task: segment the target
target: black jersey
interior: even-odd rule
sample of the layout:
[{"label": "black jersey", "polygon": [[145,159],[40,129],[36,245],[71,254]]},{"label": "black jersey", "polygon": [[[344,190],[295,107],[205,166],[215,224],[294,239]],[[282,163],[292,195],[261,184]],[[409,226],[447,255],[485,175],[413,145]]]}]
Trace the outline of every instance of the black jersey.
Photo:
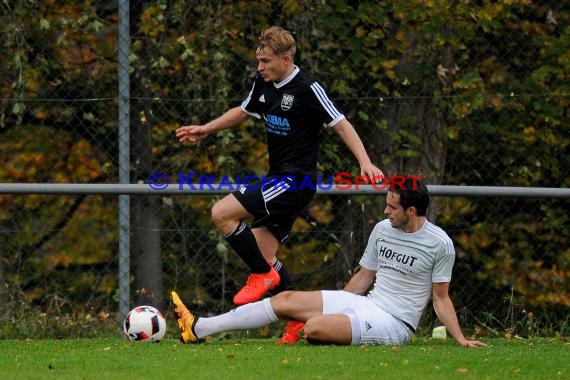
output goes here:
[{"label": "black jersey", "polygon": [[264,120],[266,129],[269,158],[269,175],[287,176],[294,176],[299,183],[308,176],[315,183],[319,143],[320,130],[323,125],[332,126],[345,117],[331,100],[322,86],[315,80],[302,72],[296,66],[293,72],[288,78],[278,83],[266,83],[260,75],[256,77],[250,92],[242,104],[244,111],[253,116]]}]

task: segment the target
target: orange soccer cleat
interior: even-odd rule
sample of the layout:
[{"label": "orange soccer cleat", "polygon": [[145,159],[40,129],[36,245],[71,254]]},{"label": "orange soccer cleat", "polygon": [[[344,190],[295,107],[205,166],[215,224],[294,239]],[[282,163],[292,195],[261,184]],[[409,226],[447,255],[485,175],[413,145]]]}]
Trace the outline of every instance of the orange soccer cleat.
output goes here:
[{"label": "orange soccer cleat", "polygon": [[250,275],[247,280],[246,285],[234,296],[233,301],[235,305],[243,305],[260,300],[267,292],[279,285],[280,279],[279,273],[272,266],[271,269],[268,273],[258,274],[255,273]]},{"label": "orange soccer cleat", "polygon": [[278,344],[293,344],[298,342],[301,338],[301,334],[304,327],[305,323],[300,321],[290,320],[287,324],[284,332],[282,338],[277,341]]},{"label": "orange soccer cleat", "polygon": [[199,339],[196,335],[194,329],[197,319],[185,306],[176,292],[172,290],[171,295],[171,300],[174,306],[174,311],[177,318],[178,325],[180,330],[180,339],[182,343],[200,343],[204,341],[203,339]]}]

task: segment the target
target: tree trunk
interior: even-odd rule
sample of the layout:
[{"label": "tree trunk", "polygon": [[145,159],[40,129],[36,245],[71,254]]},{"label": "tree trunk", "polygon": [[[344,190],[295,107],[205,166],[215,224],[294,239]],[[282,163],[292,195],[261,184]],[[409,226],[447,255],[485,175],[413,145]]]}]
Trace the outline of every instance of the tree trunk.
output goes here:
[{"label": "tree trunk", "polygon": [[[414,156],[398,158],[396,152],[400,147],[396,144],[391,144],[394,151],[389,154],[394,158],[387,169],[390,173],[406,175],[420,175],[425,184],[441,184],[444,172],[447,144],[444,121],[440,115],[440,111],[433,106],[429,99],[417,99],[411,102],[398,102],[389,112],[386,116],[391,127],[395,130],[402,128],[399,124],[399,120],[404,120],[413,116],[418,118],[416,124],[405,126],[407,132],[414,134],[419,142],[413,149],[418,153]],[[428,218],[434,222],[439,212],[440,198],[431,197],[428,213]]]},{"label": "tree trunk", "polygon": [[161,256],[160,211],[160,197],[155,195],[150,196],[144,195],[136,195],[133,201],[133,250],[136,268],[135,275],[136,275],[137,299],[138,304],[152,305],[161,309],[165,307],[164,298],[163,273]]},{"label": "tree trunk", "polygon": [[[164,307],[164,296],[161,252],[160,213],[161,199],[160,195],[133,195],[132,208],[133,223],[132,227],[133,251],[136,268],[136,291],[138,304],[148,304],[160,308]],[[131,131],[132,161],[134,179],[136,183],[146,183],[149,175],[153,172],[151,148],[152,144],[150,131],[153,120],[148,117],[149,112],[145,110],[139,114],[134,122],[135,126]]]},{"label": "tree trunk", "polygon": [[[403,53],[400,60],[399,73],[400,78],[411,78],[411,84],[402,86],[396,90],[406,101],[400,99],[387,109],[386,117],[392,136],[398,136],[397,142],[387,144],[389,148],[390,165],[386,168],[390,173],[406,175],[421,175],[425,184],[441,184],[443,180],[448,143],[446,131],[447,127],[444,111],[434,104],[431,96],[417,96],[426,93],[432,94],[431,82],[426,83],[425,78],[417,74],[424,71],[426,66],[433,68],[435,74],[437,66],[436,62],[427,62],[419,59],[414,53],[416,49],[416,42],[414,36],[410,34],[407,41],[408,50]],[[434,222],[439,213],[440,203],[440,198],[431,197],[428,212],[428,218]],[[450,57],[454,56],[451,51],[445,51],[437,56],[441,64],[449,67],[453,64]],[[416,152],[414,155],[401,154],[404,150]],[[408,140],[407,136],[414,136]]]},{"label": "tree trunk", "polygon": [[[160,195],[137,195],[132,197],[132,224],[133,254],[135,265],[136,287],[136,303],[141,304],[148,304],[163,310],[165,305],[161,251],[161,233],[160,229],[161,199]],[[143,99],[152,98],[148,95],[142,79],[146,75],[141,71],[137,71],[131,78],[131,93],[134,98],[142,96],[143,100],[131,102],[132,118],[130,138],[131,144],[131,158],[132,178],[135,183],[147,183],[148,177],[154,170],[152,160],[152,147],[151,130],[153,123],[149,102]],[[137,26],[143,10],[141,2],[131,2],[131,32],[133,36],[138,35]]]},{"label": "tree trunk", "polygon": [[337,210],[336,217],[337,221],[335,230],[339,230],[337,242],[340,258],[340,263],[336,268],[335,275],[336,283],[334,284],[336,289],[342,289],[346,283],[354,274],[365,247],[368,240],[369,230],[368,226],[363,222],[366,218],[366,213],[363,206],[358,205],[351,196],[333,196],[333,201]]}]

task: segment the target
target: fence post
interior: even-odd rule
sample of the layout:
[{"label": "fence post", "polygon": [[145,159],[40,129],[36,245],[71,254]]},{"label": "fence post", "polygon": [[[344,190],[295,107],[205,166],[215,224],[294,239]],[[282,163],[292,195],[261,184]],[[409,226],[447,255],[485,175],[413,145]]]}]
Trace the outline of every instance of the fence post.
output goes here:
[{"label": "fence post", "polygon": [[[119,0],[118,58],[118,83],[119,89],[118,128],[119,184],[126,184],[130,183],[130,145],[129,136],[130,114],[129,56],[130,44],[129,21],[129,0]],[[130,309],[130,196],[122,193],[119,197],[119,270],[119,321],[123,320]]]}]

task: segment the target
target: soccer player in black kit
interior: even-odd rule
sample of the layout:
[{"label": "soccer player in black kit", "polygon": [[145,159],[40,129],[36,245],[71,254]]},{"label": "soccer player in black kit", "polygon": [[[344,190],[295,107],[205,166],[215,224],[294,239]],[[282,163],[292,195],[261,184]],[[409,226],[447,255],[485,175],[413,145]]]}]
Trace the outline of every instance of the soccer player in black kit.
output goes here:
[{"label": "soccer player in black kit", "polygon": [[[238,306],[260,300],[269,290],[275,293],[292,288],[291,276],[276,256],[279,245],[285,242],[298,215],[313,199],[317,186],[317,165],[320,129],[324,126],[333,128],[357,159],[360,166],[361,174],[373,180],[379,180],[384,177],[382,171],[373,165],[355,129],[331,100],[321,84],[300,70],[294,63],[296,43],[291,33],[283,28],[274,26],[263,31],[257,42],[258,73],[249,93],[241,105],[227,111],[219,117],[203,125],[182,126],[175,131],[178,140],[194,142],[202,139],[211,133],[237,126],[250,116],[263,120],[266,128],[269,163],[269,171],[264,179],[240,188],[218,201],[211,210],[212,221],[229,244],[244,261],[251,271],[245,286],[234,296],[233,302]],[[294,343],[299,340],[298,333],[303,329],[303,323],[290,320],[279,343]],[[182,303],[173,291],[172,299],[176,311]],[[178,314],[180,330],[185,328]],[[245,223],[249,219],[253,220],[250,227]]]}]

